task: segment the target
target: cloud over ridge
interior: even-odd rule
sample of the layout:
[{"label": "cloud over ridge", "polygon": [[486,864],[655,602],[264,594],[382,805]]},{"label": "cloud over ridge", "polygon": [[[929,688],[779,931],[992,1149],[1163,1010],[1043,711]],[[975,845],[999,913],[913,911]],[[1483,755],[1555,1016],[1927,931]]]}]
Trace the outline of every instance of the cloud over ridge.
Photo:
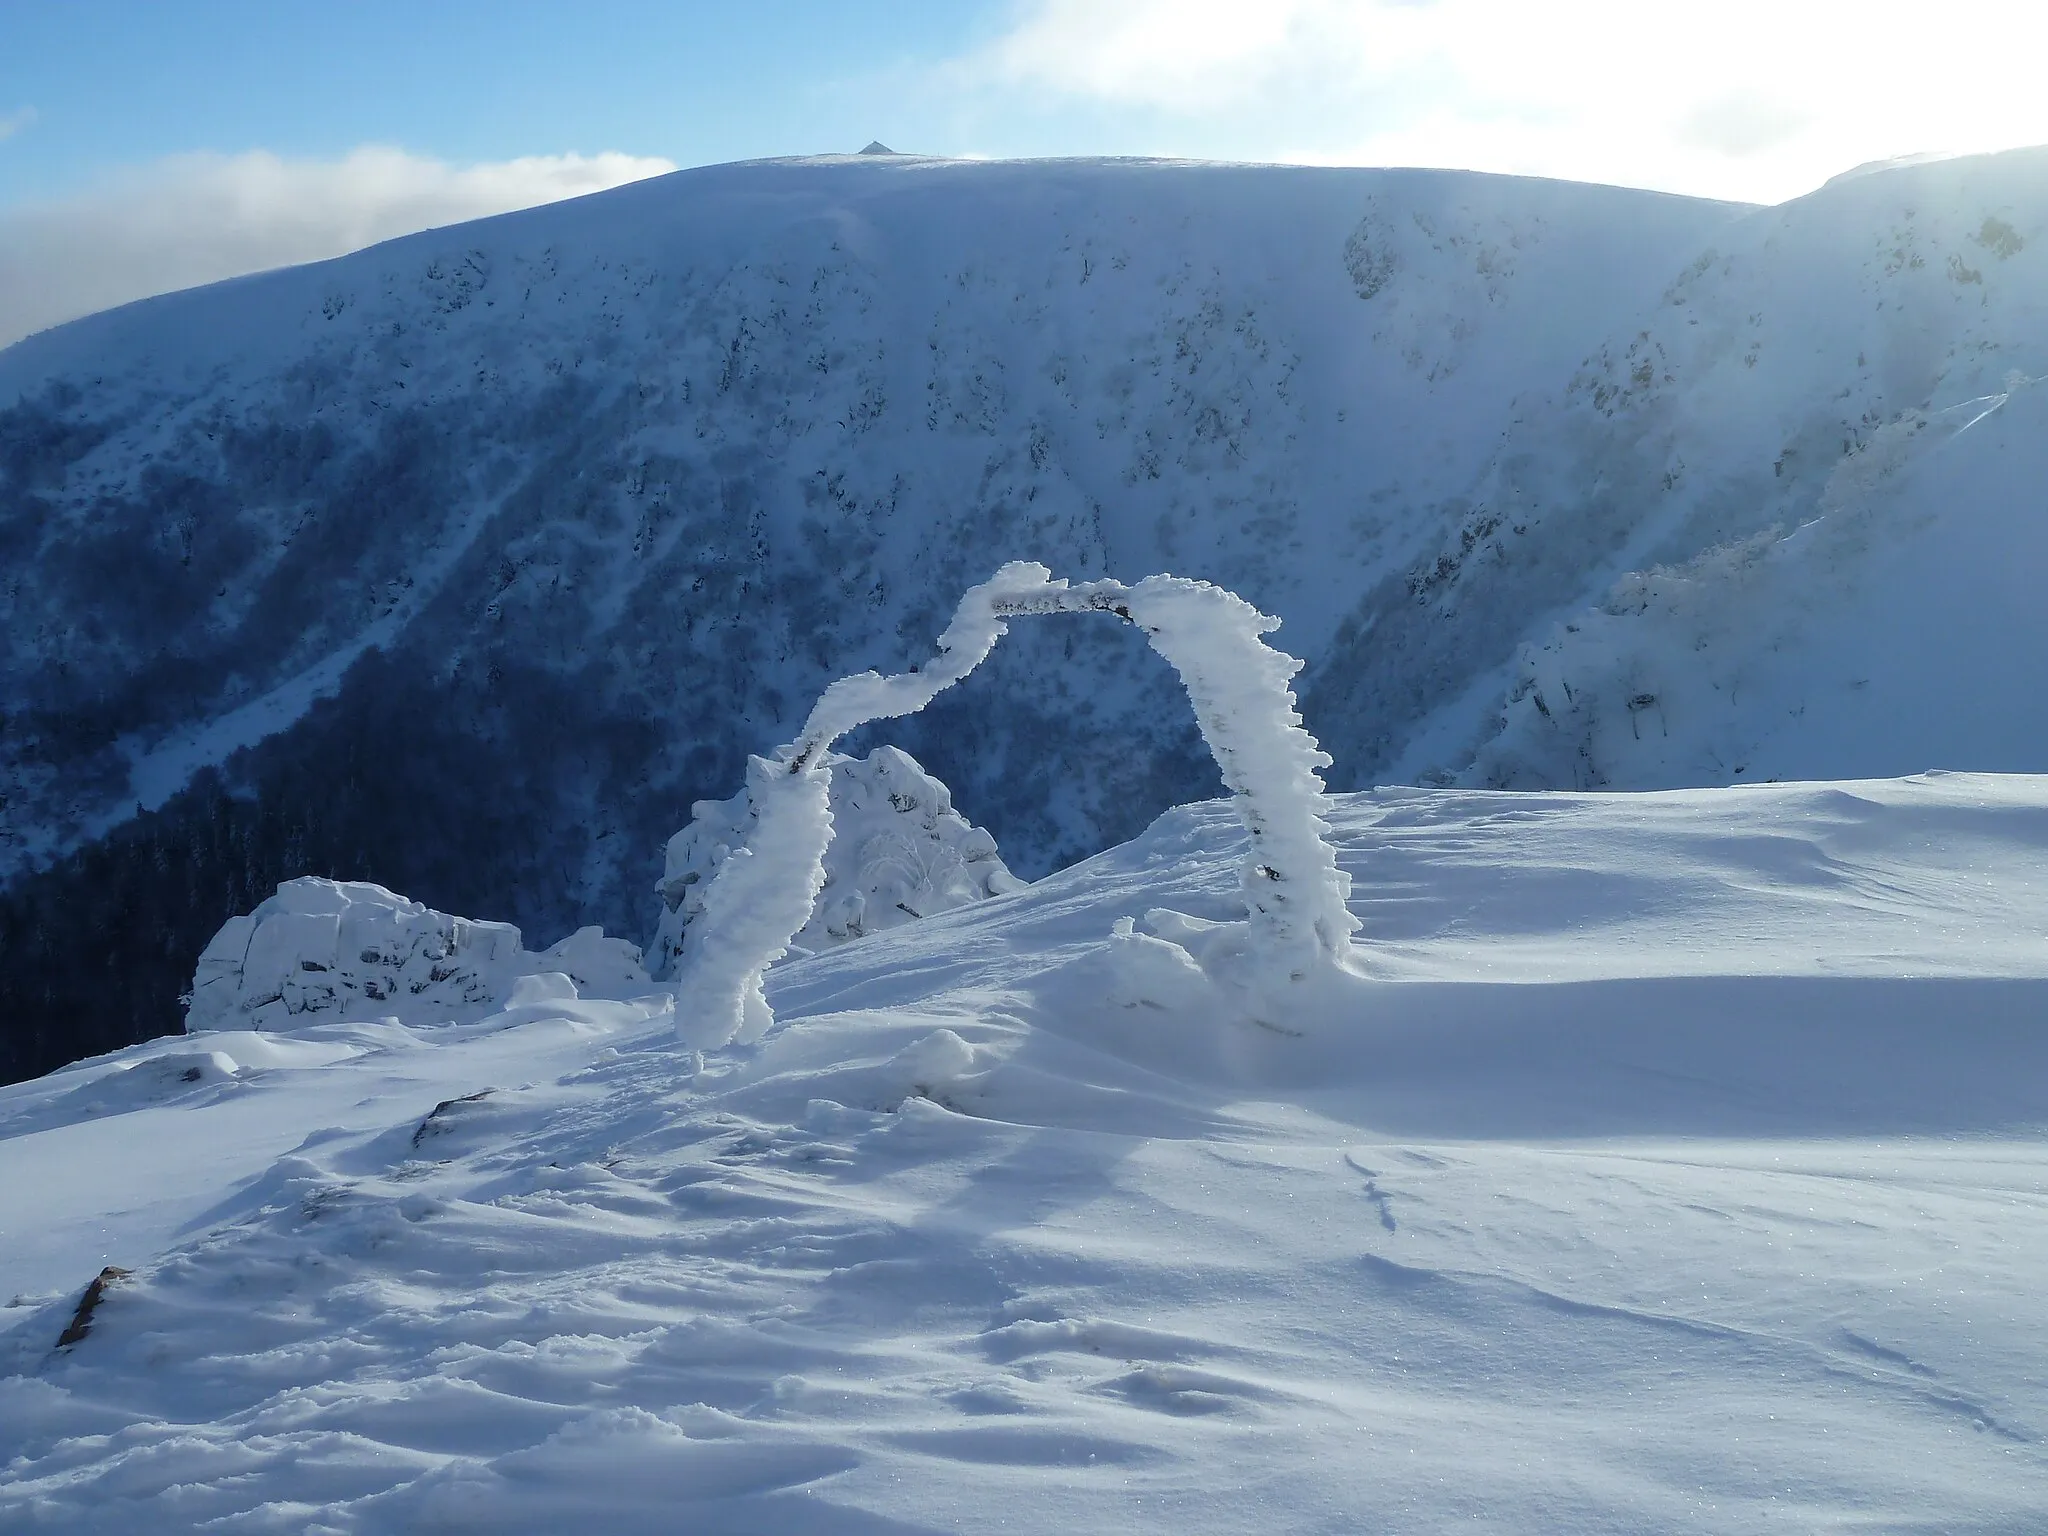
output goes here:
[{"label": "cloud over ridge", "polygon": [[0,211],[0,345],[78,316],[158,293],[285,265],[324,259],[407,233],[582,195],[676,169],[665,159],[614,153],[537,156],[460,167],[388,146],[370,145],[335,160],[286,159],[267,152],[175,156],[120,176],[76,197]]},{"label": "cloud over ridge", "polygon": [[959,64],[962,76],[986,88],[1080,106],[1144,134],[1170,154],[1175,143],[1238,142],[1234,156],[1325,163],[1429,165],[1606,181],[1737,200],[1783,201],[1853,164],[1926,150],[1987,150],[2048,141],[2048,98],[2038,88],[2033,50],[2019,44],[2040,25],[2035,0],[1981,0],[1965,25],[1942,25],[1894,0],[1723,0],[1711,11],[1628,0],[1089,0],[1025,0],[1004,31]]}]

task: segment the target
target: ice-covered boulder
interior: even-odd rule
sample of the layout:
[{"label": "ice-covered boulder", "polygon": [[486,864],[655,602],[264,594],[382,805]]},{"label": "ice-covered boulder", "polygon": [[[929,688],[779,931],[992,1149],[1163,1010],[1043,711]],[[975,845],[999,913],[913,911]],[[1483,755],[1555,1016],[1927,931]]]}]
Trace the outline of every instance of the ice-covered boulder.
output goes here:
[{"label": "ice-covered boulder", "polygon": [[229,1029],[284,1030],[315,1022],[394,1016],[412,1024],[476,1018],[504,1004],[521,977],[560,973],[582,990],[610,995],[647,984],[637,947],[587,927],[540,954],[525,951],[519,929],[506,923],[472,920],[436,911],[375,884],[305,877],[286,882],[252,913],[229,919],[203,952],[197,964],[187,1014],[187,1032]]},{"label": "ice-covered boulder", "polygon": [[[806,925],[795,936],[794,945],[812,953],[919,918],[1020,889],[1024,885],[1003,863],[992,836],[954,811],[949,789],[902,750],[883,745],[861,759],[835,754],[828,758],[833,836],[824,860],[825,882]],[[655,974],[672,975],[713,874],[734,849],[747,846],[756,814],[749,795],[745,788],[728,800],[696,802],[690,824],[669,840],[660,892],[664,905],[656,942]]]}]

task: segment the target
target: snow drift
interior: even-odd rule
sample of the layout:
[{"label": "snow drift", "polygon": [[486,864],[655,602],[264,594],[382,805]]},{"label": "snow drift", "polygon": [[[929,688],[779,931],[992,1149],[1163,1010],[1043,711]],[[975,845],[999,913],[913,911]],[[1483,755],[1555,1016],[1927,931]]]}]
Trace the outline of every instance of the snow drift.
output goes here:
[{"label": "snow drift", "polygon": [[[1857,1528],[2030,1532],[2048,1505],[2048,1317],[2041,1306],[2048,1123],[2048,778],[1940,776],[1623,795],[1399,789],[1329,797],[1323,812],[1375,960],[1369,998],[1320,998],[1292,1036],[1222,1012],[1181,1012],[1142,932],[1150,912],[1243,932],[1244,824],[1224,801],[1175,809],[1137,839],[1035,884],[778,965],[765,980],[780,1026],[751,1047],[681,1057],[668,999],[527,1001],[459,1027],[381,1019],[155,1041],[0,1092],[0,1526],[28,1531],[392,1530],[824,1532],[1015,1530],[1531,1530],[1695,1536]],[[84,1335],[60,1344],[106,1273]]]}]

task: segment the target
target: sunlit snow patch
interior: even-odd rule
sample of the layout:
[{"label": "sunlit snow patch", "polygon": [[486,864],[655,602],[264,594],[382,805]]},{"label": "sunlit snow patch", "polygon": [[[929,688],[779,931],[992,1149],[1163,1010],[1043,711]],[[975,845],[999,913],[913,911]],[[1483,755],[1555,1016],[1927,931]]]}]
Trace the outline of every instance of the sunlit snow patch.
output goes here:
[{"label": "sunlit snow patch", "polygon": [[[1613,796],[1386,790],[1324,805],[1375,969],[1346,1013],[1297,988],[1296,1036],[1207,1009],[1243,943],[1244,825],[1225,802],[1176,809],[1139,837],[1027,888],[774,968],[767,991],[785,1025],[752,1046],[680,1064],[665,999],[572,1001],[563,975],[537,971],[475,1024],[313,1023],[297,1034],[220,1033],[141,1046],[0,1093],[0,1529],[107,1530],[874,1531],[984,1529],[992,1502],[1017,1532],[1381,1529],[1572,1529],[1586,1532],[1883,1529],[2034,1531],[2048,1502],[2040,1267],[2048,1070],[2048,779],[1932,778]],[[234,1060],[231,1078],[182,1083],[209,1051]]]}]

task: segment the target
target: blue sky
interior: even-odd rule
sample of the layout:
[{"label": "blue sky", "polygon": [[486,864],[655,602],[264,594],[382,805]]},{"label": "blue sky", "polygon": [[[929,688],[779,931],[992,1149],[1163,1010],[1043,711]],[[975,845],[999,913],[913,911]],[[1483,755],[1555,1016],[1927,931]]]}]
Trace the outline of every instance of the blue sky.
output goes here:
[{"label": "blue sky", "polygon": [[285,157],[334,158],[365,142],[392,144],[457,163],[614,149],[689,164],[841,147],[847,134],[891,128],[890,79],[967,51],[996,31],[995,12],[926,0],[830,5],[797,0],[748,0],[748,4],[532,3],[528,0],[348,0],[348,4],[234,0],[0,0],[0,117],[29,107],[35,115],[0,153],[0,204],[65,195],[111,169],[173,153],[268,150]]},{"label": "blue sky", "polygon": [[850,151],[877,137],[898,149],[946,155],[1150,154],[1313,163],[1428,165],[1595,180],[1752,201],[1782,201],[1857,163],[1918,151],[1988,149],[2048,141],[2048,95],[2036,82],[2040,0],[1974,0],[1962,25],[1907,0],[1327,0],[897,0],[893,3],[462,0],[270,0],[0,0],[0,343],[89,309],[233,273],[334,254],[409,230],[572,195],[681,166],[769,155]]}]

